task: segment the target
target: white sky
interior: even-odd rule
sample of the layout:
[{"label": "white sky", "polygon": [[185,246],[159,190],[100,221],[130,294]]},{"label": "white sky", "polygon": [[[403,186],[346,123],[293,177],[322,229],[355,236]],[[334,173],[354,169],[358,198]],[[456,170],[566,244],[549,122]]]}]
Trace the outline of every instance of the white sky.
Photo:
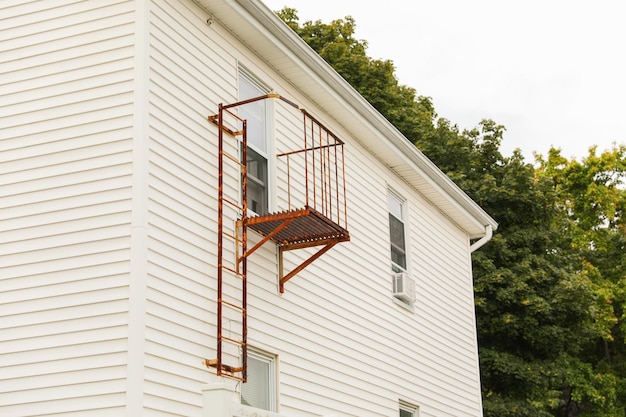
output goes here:
[{"label": "white sky", "polygon": [[418,94],[432,97],[438,116],[447,118],[462,129],[475,127],[484,117],[492,119],[507,128],[501,150],[504,156],[510,156],[514,148],[520,148],[529,163],[534,151],[545,155],[551,145],[562,149],[563,156],[581,159],[591,145],[598,145],[599,151],[610,149],[613,143],[626,144],[626,0],[528,0],[524,1],[480,0],[263,0],[274,12],[286,6],[297,9],[301,24],[308,20],[321,20],[325,23],[351,15],[357,23],[355,38],[366,40],[369,46],[367,53],[372,58],[393,60],[400,83],[415,88]]}]

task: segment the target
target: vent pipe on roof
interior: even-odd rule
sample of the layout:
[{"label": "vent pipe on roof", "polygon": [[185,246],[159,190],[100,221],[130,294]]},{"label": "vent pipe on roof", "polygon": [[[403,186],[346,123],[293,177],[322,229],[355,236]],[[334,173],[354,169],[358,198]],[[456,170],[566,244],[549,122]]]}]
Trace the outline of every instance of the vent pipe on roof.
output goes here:
[{"label": "vent pipe on roof", "polygon": [[493,230],[491,225],[486,225],[485,228],[485,236],[484,236],[470,246],[470,253],[472,253],[481,247],[485,244],[492,238],[493,234]]}]

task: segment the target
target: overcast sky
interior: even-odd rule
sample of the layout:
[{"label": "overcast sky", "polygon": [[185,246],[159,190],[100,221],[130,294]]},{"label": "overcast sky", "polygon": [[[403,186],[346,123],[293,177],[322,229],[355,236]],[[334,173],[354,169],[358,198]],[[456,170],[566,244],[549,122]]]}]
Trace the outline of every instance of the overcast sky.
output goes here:
[{"label": "overcast sky", "polygon": [[600,151],[611,148],[613,143],[626,144],[626,0],[535,0],[517,1],[495,0],[263,0],[274,12],[285,6],[296,8],[301,22],[318,19],[327,22],[350,15],[356,20],[356,38],[367,40],[369,57],[393,60],[400,83],[415,88],[418,94],[431,97],[439,116],[446,118],[461,128],[472,128],[485,118],[493,119],[507,128],[501,150],[506,157],[519,147],[530,163],[534,151],[545,154],[551,145],[561,148],[564,156],[580,159],[592,145],[597,145]]}]

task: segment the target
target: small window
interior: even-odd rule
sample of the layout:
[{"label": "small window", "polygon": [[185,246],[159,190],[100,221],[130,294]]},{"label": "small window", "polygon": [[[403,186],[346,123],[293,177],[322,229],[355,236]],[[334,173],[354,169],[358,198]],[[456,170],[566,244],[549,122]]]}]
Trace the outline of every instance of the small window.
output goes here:
[{"label": "small window", "polygon": [[[259,215],[267,214],[269,205],[268,200],[269,189],[268,185],[269,143],[269,100],[259,100],[239,107],[239,117],[247,121],[247,141],[248,145],[247,154],[248,179],[247,196],[248,209]],[[239,71],[239,90],[238,97],[240,101],[265,95],[269,91],[245,72]]]},{"label": "small window", "polygon": [[388,195],[389,215],[390,242],[391,252],[392,273],[406,272],[407,268],[406,233],[405,232],[405,201],[399,197],[394,193],[390,191]]},{"label": "small window", "polygon": [[401,402],[399,406],[399,417],[418,417],[418,407],[404,402]]},{"label": "small window", "polygon": [[275,357],[249,349],[247,356],[247,382],[241,385],[241,403],[253,407],[270,411],[275,411],[276,399],[276,361]]},{"label": "small window", "polygon": [[406,213],[405,200],[399,197],[396,193],[389,191],[388,196],[390,249],[391,265],[391,285],[394,301],[403,307],[413,312],[416,292],[415,282],[407,270],[407,243],[406,234],[407,228],[405,223]]}]

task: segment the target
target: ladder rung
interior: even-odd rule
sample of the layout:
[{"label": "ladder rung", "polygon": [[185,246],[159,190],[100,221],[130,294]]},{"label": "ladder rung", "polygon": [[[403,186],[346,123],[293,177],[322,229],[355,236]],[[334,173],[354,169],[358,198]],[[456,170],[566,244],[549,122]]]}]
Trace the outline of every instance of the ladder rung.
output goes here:
[{"label": "ladder rung", "polygon": [[224,152],[222,152],[222,155],[233,161],[239,165],[241,166],[245,165],[240,161],[240,159],[233,156],[228,153]]},{"label": "ladder rung", "polygon": [[222,304],[226,304],[226,305],[238,310],[243,311],[244,309],[244,308],[240,306],[233,303],[226,301],[222,300],[220,301]]},{"label": "ladder rung", "polygon": [[[223,125],[222,126],[222,130],[228,133],[233,136],[238,136],[243,134],[243,130],[238,130],[236,131],[229,128]],[[216,115],[211,115],[207,117],[208,120],[213,123],[219,126],[219,117],[216,113]]]},{"label": "ladder rung", "polygon": [[243,240],[239,238],[239,237],[226,232],[223,232],[223,234],[234,240],[238,242],[243,242]]},{"label": "ladder rung", "polygon": [[[221,366],[222,370],[232,374],[243,371],[243,367],[239,366],[234,366],[223,364]],[[216,359],[205,359],[205,366],[209,367],[213,367],[217,368],[218,364],[218,360]]]},{"label": "ladder rung", "polygon": [[243,274],[242,273],[235,270],[231,268],[224,265],[221,266],[221,268],[226,270],[230,272],[235,275],[240,276],[238,277],[243,278]]},{"label": "ladder rung", "polygon": [[243,341],[234,339],[223,336],[222,335],[221,340],[229,342],[235,344],[243,346],[246,343]]},{"label": "ladder rung", "polygon": [[226,198],[222,198],[223,201],[238,209],[243,211],[243,207],[239,205],[239,204],[232,201]]}]

